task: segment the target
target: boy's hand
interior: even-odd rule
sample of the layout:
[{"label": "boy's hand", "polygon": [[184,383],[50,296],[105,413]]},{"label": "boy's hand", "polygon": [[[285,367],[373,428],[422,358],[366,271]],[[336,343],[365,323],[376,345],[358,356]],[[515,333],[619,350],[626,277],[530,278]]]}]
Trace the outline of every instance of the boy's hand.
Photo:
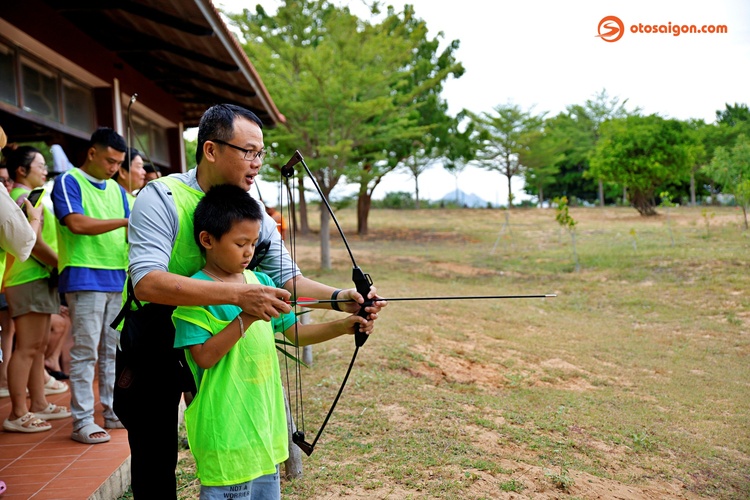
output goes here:
[{"label": "boy's hand", "polygon": [[291,311],[290,305],[286,301],[290,300],[291,294],[287,291],[276,287],[256,285],[242,285],[238,304],[244,312],[250,315],[261,319],[265,321],[270,321],[272,317],[278,317]]},{"label": "boy's hand", "polygon": [[369,335],[373,332],[374,328],[374,320],[366,320],[356,314],[354,314],[342,320],[346,333],[353,335],[357,327],[364,333]]}]

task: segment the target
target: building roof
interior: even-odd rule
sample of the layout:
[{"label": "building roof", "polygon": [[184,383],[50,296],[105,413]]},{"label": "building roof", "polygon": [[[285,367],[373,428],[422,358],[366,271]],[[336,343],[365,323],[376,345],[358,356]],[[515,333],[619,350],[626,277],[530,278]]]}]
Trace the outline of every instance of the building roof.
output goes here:
[{"label": "building roof", "polygon": [[210,0],[42,0],[73,24],[103,45],[178,101],[183,104],[183,121],[186,127],[197,126],[201,115],[209,106],[219,103],[234,103],[253,110],[265,124],[272,127],[285,122],[256,70]]}]

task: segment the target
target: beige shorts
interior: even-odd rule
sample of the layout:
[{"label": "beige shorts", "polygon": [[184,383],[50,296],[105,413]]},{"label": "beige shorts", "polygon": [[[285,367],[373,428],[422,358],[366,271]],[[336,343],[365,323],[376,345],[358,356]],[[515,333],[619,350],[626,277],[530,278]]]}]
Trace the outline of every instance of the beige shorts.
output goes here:
[{"label": "beige shorts", "polygon": [[10,287],[6,287],[5,293],[11,316],[14,318],[31,312],[45,314],[55,314],[59,313],[60,303],[60,299],[57,288],[49,288],[47,279],[41,279]]}]

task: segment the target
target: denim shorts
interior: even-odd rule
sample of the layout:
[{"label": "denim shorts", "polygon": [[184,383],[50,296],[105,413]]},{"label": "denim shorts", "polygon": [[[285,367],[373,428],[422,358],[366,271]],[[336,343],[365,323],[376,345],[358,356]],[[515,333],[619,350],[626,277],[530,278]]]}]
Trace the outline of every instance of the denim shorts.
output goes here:
[{"label": "denim shorts", "polygon": [[225,500],[232,499],[255,500],[280,500],[280,485],[279,466],[277,465],[275,473],[258,477],[254,480],[236,485],[228,486],[201,486],[200,493],[200,500]]}]

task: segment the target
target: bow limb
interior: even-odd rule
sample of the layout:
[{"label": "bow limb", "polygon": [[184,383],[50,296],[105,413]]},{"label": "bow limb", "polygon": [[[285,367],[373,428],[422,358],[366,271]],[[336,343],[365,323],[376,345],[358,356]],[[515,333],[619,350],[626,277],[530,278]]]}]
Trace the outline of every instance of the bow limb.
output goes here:
[{"label": "bow limb", "polygon": [[[282,176],[288,180],[295,175],[294,166],[301,163],[307,175],[311,180],[336,226],[349,255],[352,265],[352,277],[356,290],[364,299],[357,314],[366,320],[369,315],[365,308],[372,306],[374,301],[368,298],[373,283],[369,275],[363,272],[357,264],[343,231],[328,201],[324,195],[317,181],[302,157],[301,153],[297,150],[292,157],[281,169]],[[355,338],[355,350],[341,385],[333,402],[314,440],[310,443],[305,440],[304,428],[293,433],[292,440],[307,456],[311,455],[331,416],[342,394],[355,362],[359,349],[367,340],[368,334],[360,329],[358,324],[354,330]],[[291,191],[287,182],[287,190],[291,201]],[[292,232],[297,228],[293,218]]]}]

